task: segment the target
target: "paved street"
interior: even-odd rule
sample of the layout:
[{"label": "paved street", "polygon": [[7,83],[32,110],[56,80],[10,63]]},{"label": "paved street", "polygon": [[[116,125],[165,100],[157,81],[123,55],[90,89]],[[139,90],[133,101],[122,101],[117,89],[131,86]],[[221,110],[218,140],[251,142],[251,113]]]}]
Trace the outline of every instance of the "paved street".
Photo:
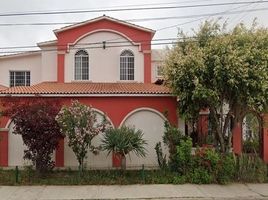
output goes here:
[{"label": "paved street", "polygon": [[80,200],[93,199],[167,199],[192,200],[200,199],[204,200],[221,199],[268,199],[268,184],[244,184],[216,185],[197,185],[185,184],[183,185],[137,185],[115,186],[0,186],[0,200],[75,200],[82,199]]}]

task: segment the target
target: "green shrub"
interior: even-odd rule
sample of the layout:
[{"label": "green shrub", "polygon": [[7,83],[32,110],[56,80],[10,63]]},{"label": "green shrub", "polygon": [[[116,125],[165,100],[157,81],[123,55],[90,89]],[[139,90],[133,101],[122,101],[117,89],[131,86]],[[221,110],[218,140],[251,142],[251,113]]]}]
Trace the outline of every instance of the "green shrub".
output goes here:
[{"label": "green shrub", "polygon": [[188,180],[190,183],[199,184],[208,184],[213,182],[213,176],[209,172],[208,170],[201,167],[197,168],[194,168],[192,172],[187,174],[188,178]]},{"label": "green shrub", "polygon": [[155,147],[157,158],[158,164],[161,170],[162,169],[166,169],[167,167],[167,162],[166,155],[163,154],[162,145],[161,147],[161,142],[158,142]]},{"label": "green shrub", "polygon": [[187,136],[183,135],[181,131],[176,127],[171,125],[168,121],[165,121],[164,127],[165,129],[163,139],[164,144],[168,146],[169,150],[169,162],[168,164],[171,169],[172,170],[176,172],[179,166],[177,165],[178,163],[177,158],[176,160],[177,154],[177,146],[180,145],[181,141],[185,141],[187,138]]},{"label": "green shrub", "polygon": [[185,184],[187,181],[187,177],[183,175],[184,176],[174,176],[173,179],[172,183],[175,184]]},{"label": "green shrub", "polygon": [[221,158],[220,162],[218,164],[217,176],[216,178],[218,183],[223,184],[225,184],[232,181],[234,177],[235,171],[235,164],[234,155],[232,154],[228,154],[226,155],[222,155]]},{"label": "green shrub", "polygon": [[183,175],[187,173],[187,172],[192,166],[192,154],[191,156],[192,148],[192,141],[190,137],[189,137],[185,139],[187,140],[182,140],[178,146],[177,144],[176,151],[175,159],[177,166],[177,171],[181,174]]},{"label": "green shrub", "polygon": [[247,182],[263,182],[267,180],[267,167],[263,160],[257,155],[255,154],[243,154],[241,155],[236,157],[236,172],[235,176],[238,181]]}]

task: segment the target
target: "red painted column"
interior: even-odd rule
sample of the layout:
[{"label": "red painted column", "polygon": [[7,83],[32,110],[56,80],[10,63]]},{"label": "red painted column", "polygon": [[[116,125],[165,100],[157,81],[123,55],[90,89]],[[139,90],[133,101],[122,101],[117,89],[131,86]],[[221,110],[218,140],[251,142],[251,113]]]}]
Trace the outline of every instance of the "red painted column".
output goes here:
[{"label": "red painted column", "polygon": [[64,52],[58,52],[57,65],[57,82],[60,83],[64,83],[64,70],[65,60],[65,56]]},{"label": "red painted column", "polygon": [[152,82],[151,77],[151,51],[150,50],[142,52],[144,53],[144,83],[150,83]]},{"label": "red painted column", "polygon": [[264,114],[263,119],[263,159],[268,165],[268,114]]},{"label": "red painted column", "polygon": [[61,138],[59,141],[58,146],[56,150],[56,154],[55,163],[56,167],[64,167],[64,138]]},{"label": "red painted column", "polygon": [[208,114],[201,114],[199,115],[198,124],[197,130],[198,132],[198,137],[202,139],[205,139],[208,134]]},{"label": "red painted column", "polygon": [[233,131],[233,149],[234,153],[239,154],[243,153],[242,152],[242,126],[240,122],[238,122],[234,124],[234,127],[232,131]]},{"label": "red painted column", "polygon": [[8,165],[8,131],[0,131],[0,166],[3,167],[7,167]]}]

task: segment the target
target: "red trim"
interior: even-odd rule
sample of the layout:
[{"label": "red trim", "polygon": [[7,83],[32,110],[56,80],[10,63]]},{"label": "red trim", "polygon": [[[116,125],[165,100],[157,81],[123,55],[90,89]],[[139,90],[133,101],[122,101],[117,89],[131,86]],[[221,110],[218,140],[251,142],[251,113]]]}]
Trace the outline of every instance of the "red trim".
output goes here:
[{"label": "red trim", "polygon": [[70,29],[62,32],[59,32],[57,35],[58,41],[58,45],[63,48],[59,48],[62,50],[67,50],[67,44],[76,42],[78,39],[87,34],[99,30],[103,30],[103,29],[115,31],[124,34],[134,42],[139,43],[141,43],[141,51],[148,50],[150,50],[150,45],[148,45],[148,41],[151,41],[152,37],[152,33],[148,32],[132,27],[112,21],[106,19],[102,19],[102,20],[97,21]]},{"label": "red trim", "polygon": [[56,167],[64,167],[64,138],[63,138],[59,140],[58,146],[56,150],[55,163]]},{"label": "red trim", "polygon": [[0,166],[3,167],[7,167],[8,165],[8,131],[1,131],[0,134],[0,138],[1,136],[0,141]]},{"label": "red trim", "polygon": [[144,83],[150,83],[152,82],[151,77],[151,53],[145,53],[144,56]]},{"label": "red trim", "polygon": [[198,134],[199,137],[204,138],[208,135],[208,115],[206,114],[204,115],[199,115],[198,124],[197,128]]},{"label": "red trim", "polygon": [[237,123],[234,125],[233,132],[233,149],[234,153],[239,154],[243,153],[242,152],[242,127],[241,123]]},{"label": "red trim", "polygon": [[8,124],[9,120],[9,118],[4,116],[2,117],[0,117],[0,128],[6,128]]},{"label": "red trim", "polygon": [[[123,120],[128,114],[134,110],[144,107],[154,109],[161,113],[168,111],[168,119],[173,125],[177,125],[176,104],[176,97],[107,97],[103,98],[99,97],[85,98],[80,97],[82,98],[77,98],[80,102],[88,105],[92,105],[92,107],[98,109],[107,114],[112,121],[115,127],[118,127]],[[64,98],[64,104],[69,104],[72,98]]]},{"label": "red trim", "polygon": [[[146,51],[151,51],[151,40],[153,36],[152,32],[147,32],[136,28],[105,19],[101,20],[97,21],[70,29],[57,34],[58,42],[58,51],[67,51],[68,45],[77,42],[77,40],[84,36],[88,34],[93,33],[99,30],[105,30],[109,31],[109,30],[121,33],[127,37],[135,43],[140,44],[141,48],[140,49],[141,52]],[[145,53],[144,64],[145,74],[145,78],[146,82],[151,82],[151,53]],[[64,55],[58,55],[58,82],[64,82]]]},{"label": "red trim", "polygon": [[264,125],[263,126],[263,159],[268,165],[268,114],[265,114],[263,118]]},{"label": "red trim", "polygon": [[64,63],[65,55],[66,54],[58,54],[57,61],[58,61],[57,66],[57,77],[58,83],[64,83],[64,69],[65,61]]},{"label": "red trim", "polygon": [[116,153],[113,152],[112,155],[112,166],[117,168],[120,167],[121,167],[122,160],[122,156],[120,154]]}]

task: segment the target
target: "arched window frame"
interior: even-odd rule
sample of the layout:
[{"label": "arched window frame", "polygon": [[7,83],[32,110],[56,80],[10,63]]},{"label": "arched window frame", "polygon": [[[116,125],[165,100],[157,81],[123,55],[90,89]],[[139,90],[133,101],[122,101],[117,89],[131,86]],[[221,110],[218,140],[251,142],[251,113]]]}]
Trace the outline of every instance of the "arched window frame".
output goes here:
[{"label": "arched window frame", "polygon": [[130,50],[126,49],[122,51],[120,55],[120,80],[135,80],[135,58],[134,53]]},{"label": "arched window frame", "polygon": [[87,51],[82,49],[76,52],[74,58],[74,80],[89,80],[89,55]]}]

